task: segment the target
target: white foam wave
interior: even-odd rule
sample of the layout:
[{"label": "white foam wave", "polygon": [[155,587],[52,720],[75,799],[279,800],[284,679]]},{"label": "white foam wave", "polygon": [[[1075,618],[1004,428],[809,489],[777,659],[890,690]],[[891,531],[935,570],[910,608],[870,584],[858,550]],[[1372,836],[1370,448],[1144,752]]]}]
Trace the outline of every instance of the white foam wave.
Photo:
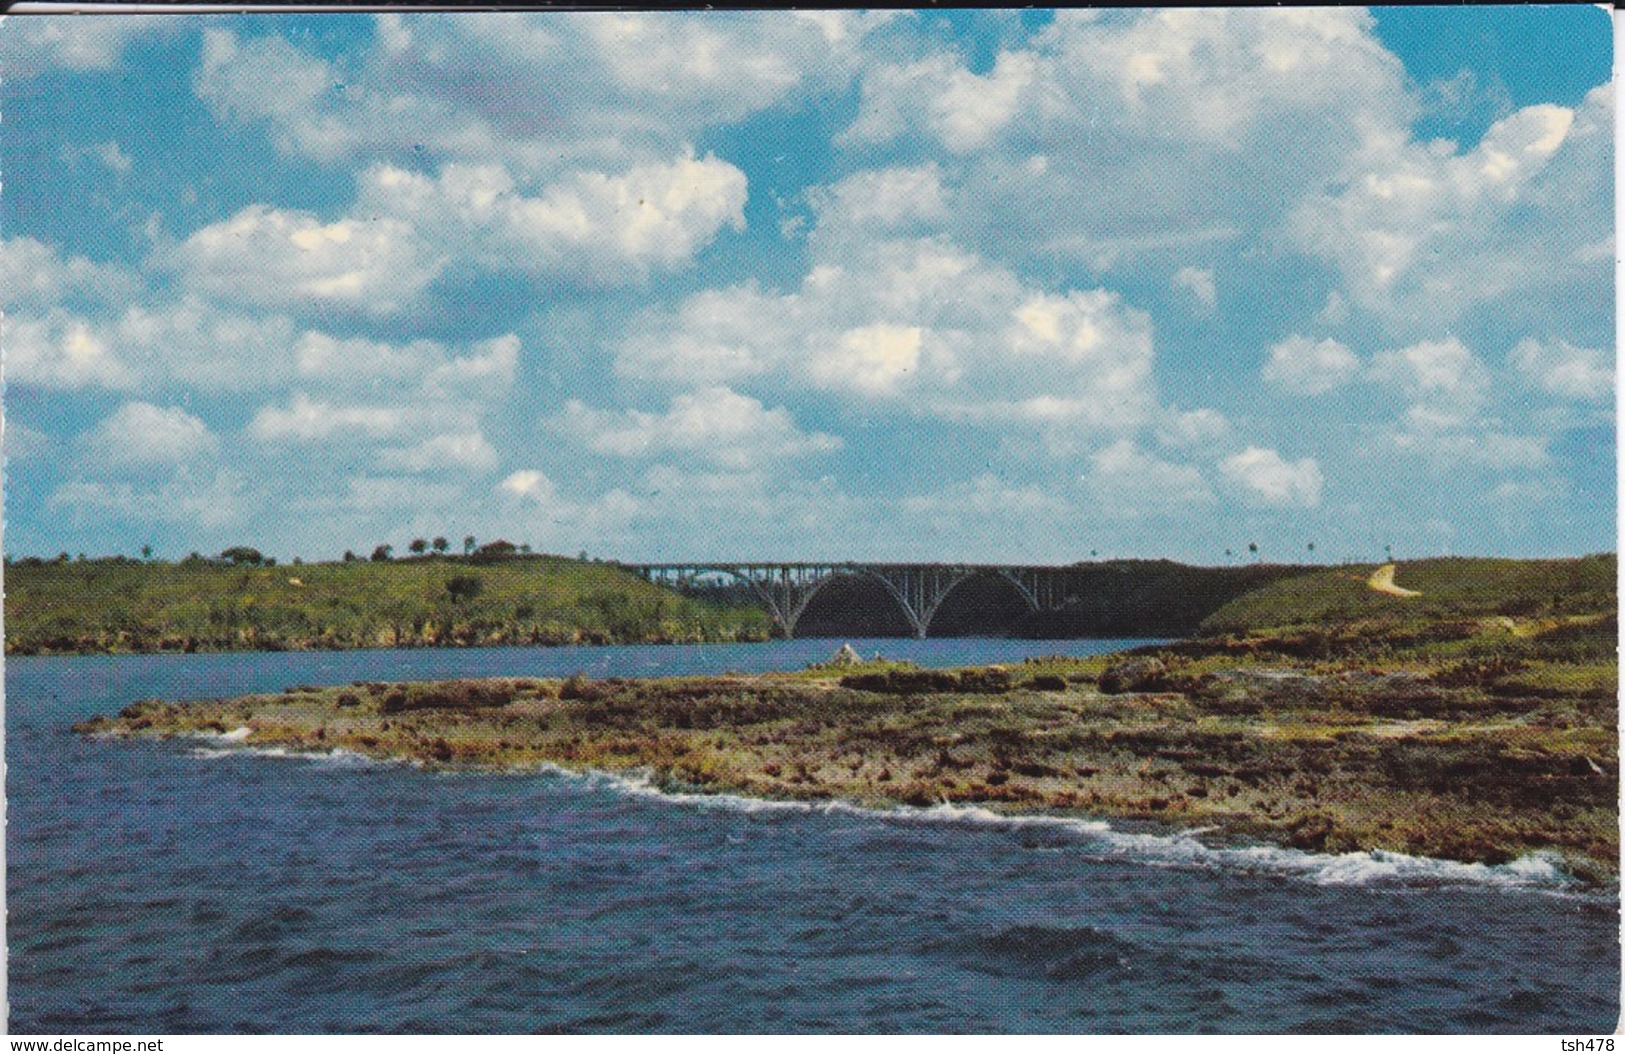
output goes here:
[{"label": "white foam wave", "polygon": [[[1539,851],[1500,865],[1461,862],[1381,850],[1328,854],[1270,845],[1209,845],[1200,837],[1215,830],[1207,827],[1165,832],[1123,831],[1106,820],[1068,816],[1001,813],[978,805],[943,802],[925,807],[901,805],[877,809],[838,799],[818,802],[766,799],[733,794],[679,790],[659,785],[648,769],[614,773],[595,770],[579,771],[544,762],[529,771],[623,794],[686,807],[751,814],[841,814],[889,824],[935,824],[1020,829],[1045,829],[1076,838],[1075,848],[1085,856],[1128,860],[1143,865],[1277,875],[1325,886],[1479,886],[1550,893],[1586,893],[1584,885],[1565,871],[1557,857]],[[296,759],[344,767],[360,767],[402,764],[423,767],[418,759],[383,759],[347,750],[303,751],[276,746],[193,749],[192,756],[206,758],[252,755]]]},{"label": "white foam wave", "polygon": [[1047,827],[1084,836],[1080,844],[1153,865],[1199,867],[1290,875],[1328,886],[1379,884],[1476,884],[1529,889],[1567,889],[1576,884],[1549,855],[1534,853],[1503,865],[1461,862],[1379,850],[1327,854],[1274,846],[1211,846],[1199,838],[1213,828],[1157,833],[1118,830],[1108,821],[1067,817],[1000,814],[984,807],[943,803],[927,808],[898,807],[879,811],[888,818],[909,822],[975,823],[1006,827]]},{"label": "white foam wave", "polygon": [[549,765],[541,770],[634,796],[657,799],[682,806],[752,813],[785,812],[844,814],[894,824],[939,824],[1010,829],[1043,828],[1076,837],[1076,848],[1085,855],[1121,859],[1152,866],[1279,875],[1324,886],[1478,886],[1551,893],[1583,892],[1583,885],[1565,871],[1556,857],[1539,851],[1501,865],[1470,863],[1377,850],[1330,854],[1269,845],[1224,846],[1207,844],[1200,838],[1214,828],[1152,833],[1118,829],[1106,820],[1062,816],[1002,814],[981,806],[944,802],[927,807],[899,806],[878,809],[840,800],[821,802],[783,801],[663,789],[645,772],[622,773],[577,772]]},{"label": "white foam wave", "polygon": [[189,756],[201,759],[216,759],[249,756],[307,761],[329,767],[350,768],[377,767],[412,763],[402,759],[380,758],[342,748],[327,750],[300,750],[277,746],[239,746],[222,748],[198,747],[187,752]]},{"label": "white foam wave", "polygon": [[618,773],[610,773],[594,770],[576,771],[549,763],[543,763],[536,768],[540,772],[610,789],[629,796],[659,799],[666,802],[704,809],[723,809],[750,814],[780,812],[808,813],[821,808],[829,808],[832,803],[814,803],[802,801],[764,799],[724,793],[686,792],[659,787],[651,772],[641,769]]},{"label": "white foam wave", "polygon": [[216,742],[241,742],[247,739],[253,732],[252,728],[245,726],[241,726],[226,732],[198,731],[185,734],[187,738]]}]

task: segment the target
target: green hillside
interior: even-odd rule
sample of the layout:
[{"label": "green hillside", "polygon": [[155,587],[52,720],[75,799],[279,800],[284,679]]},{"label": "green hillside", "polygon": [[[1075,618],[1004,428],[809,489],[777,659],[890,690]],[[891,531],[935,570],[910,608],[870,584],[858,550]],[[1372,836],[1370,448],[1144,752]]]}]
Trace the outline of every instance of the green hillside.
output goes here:
[{"label": "green hillside", "polygon": [[1617,556],[1605,553],[1574,559],[1534,560],[1479,558],[1437,558],[1397,563],[1396,585],[1417,592],[1417,596],[1393,596],[1372,589],[1367,582],[1379,565],[1348,565],[1277,581],[1227,603],[1202,621],[1202,634],[1261,632],[1300,627],[1327,627],[1340,624],[1369,623],[1389,628],[1466,619],[1506,618],[1525,623],[1544,620],[1563,622],[1582,616],[1614,613],[1617,609]]},{"label": "green hillside", "polygon": [[69,562],[17,561],[5,566],[5,641],[7,653],[264,650],[415,646],[765,640],[769,629],[767,618],[754,608],[721,606],[681,597],[614,566],[548,556],[514,556],[492,561],[454,557],[273,566],[238,565],[200,560],[147,564],[122,558]]}]

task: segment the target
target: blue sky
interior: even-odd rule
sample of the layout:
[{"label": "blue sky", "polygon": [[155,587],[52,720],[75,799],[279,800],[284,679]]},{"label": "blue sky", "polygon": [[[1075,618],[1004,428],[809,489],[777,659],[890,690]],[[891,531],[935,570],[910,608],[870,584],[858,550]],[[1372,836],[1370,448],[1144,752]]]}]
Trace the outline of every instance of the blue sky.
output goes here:
[{"label": "blue sky", "polygon": [[1068,562],[1097,554],[1222,563],[1254,541],[1268,558],[1367,559],[1383,554],[1571,554],[1616,546],[1611,27],[1598,8],[1187,11],[127,17],[5,20],[0,275],[5,304],[5,551],[15,554],[217,551],[233,543],[312,560],[443,533],[626,559],[858,559]]}]

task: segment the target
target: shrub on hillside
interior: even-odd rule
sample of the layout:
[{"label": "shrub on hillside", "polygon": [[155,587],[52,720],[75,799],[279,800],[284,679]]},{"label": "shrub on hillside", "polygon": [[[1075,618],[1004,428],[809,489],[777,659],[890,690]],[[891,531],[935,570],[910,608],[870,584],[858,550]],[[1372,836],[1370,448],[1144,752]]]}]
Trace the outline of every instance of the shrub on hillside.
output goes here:
[{"label": "shrub on hillside", "polygon": [[445,588],[453,601],[462,601],[472,599],[481,593],[483,586],[482,580],[476,576],[470,575],[457,575],[447,580]]}]

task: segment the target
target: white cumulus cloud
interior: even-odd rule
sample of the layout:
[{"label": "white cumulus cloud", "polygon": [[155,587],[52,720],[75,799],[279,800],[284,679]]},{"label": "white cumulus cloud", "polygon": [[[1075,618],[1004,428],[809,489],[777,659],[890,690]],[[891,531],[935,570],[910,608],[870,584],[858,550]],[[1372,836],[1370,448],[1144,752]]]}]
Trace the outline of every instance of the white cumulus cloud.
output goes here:
[{"label": "white cumulus cloud", "polygon": [[1603,349],[1579,347],[1560,339],[1543,342],[1528,337],[1513,348],[1509,358],[1510,363],[1529,380],[1544,391],[1565,398],[1586,401],[1608,400],[1614,394],[1615,380],[1611,355]]},{"label": "white cumulus cloud", "polygon": [[1191,411],[1182,411],[1170,407],[1156,431],[1158,440],[1166,446],[1176,448],[1199,448],[1209,446],[1229,438],[1233,427],[1224,415],[1210,408],[1201,408]]},{"label": "white cumulus cloud", "polygon": [[822,235],[828,239],[833,232],[872,238],[880,231],[933,227],[947,218],[949,205],[940,167],[934,163],[919,166],[860,171],[828,187],[811,189],[810,193]]},{"label": "white cumulus cloud", "polygon": [[1372,377],[1420,400],[1452,405],[1473,405],[1481,399],[1489,382],[1488,373],[1482,364],[1458,338],[1449,337],[1442,340],[1424,341],[1399,349],[1381,352],[1374,356],[1370,370]]},{"label": "white cumulus cloud", "polygon": [[1174,463],[1155,457],[1130,439],[1124,438],[1094,453],[1089,460],[1090,470],[1082,478],[1093,499],[1117,516],[1136,516],[1216,503],[1217,497],[1201,472],[1195,465]]},{"label": "white cumulus cloud", "polygon": [[537,18],[509,13],[472,13],[464,17],[388,13],[377,17],[374,43],[342,62],[328,60],[275,36],[246,39],[227,29],[208,29],[194,91],[222,118],[266,127],[281,150],[327,161],[396,158],[406,151],[425,152],[437,161],[504,164],[534,174],[651,160],[714,126],[732,123],[779,104],[797,92],[837,88],[858,69],[863,36],[886,19],[846,12],[832,18],[788,16],[781,12],[591,12]]},{"label": "white cumulus cloud", "polygon": [[850,390],[872,395],[893,393],[919,367],[924,330],[920,327],[878,323],[852,328],[840,334],[834,347],[806,364],[807,373],[819,386],[835,390]]},{"label": "white cumulus cloud", "polygon": [[1349,158],[1332,191],[1306,194],[1294,212],[1289,227],[1299,246],[1326,259],[1338,269],[1350,299],[1366,308],[1419,322],[1454,318],[1476,303],[1501,302],[1512,289],[1546,286],[1587,270],[1575,251],[1609,234],[1601,198],[1584,196],[1592,177],[1571,169],[1577,160],[1586,169],[1612,119],[1612,101],[1592,93],[1578,110],[1543,103],[1518,110],[1494,124],[1473,149],[1463,151],[1446,141],[1423,143],[1398,134],[1376,137]]},{"label": "white cumulus cloud", "polygon": [[540,501],[552,498],[556,493],[556,488],[552,481],[541,470],[527,469],[513,472],[502,480],[498,486],[499,491],[518,497],[523,497]]},{"label": "white cumulus cloud", "polygon": [[58,248],[25,236],[0,241],[0,283],[8,313],[23,309],[38,312],[60,306],[67,300],[116,303],[133,295],[138,285],[136,274],[118,264],[96,263],[83,256],[64,257]]},{"label": "white cumulus cloud", "polygon": [[815,262],[797,291],[769,294],[750,284],[696,294],[673,311],[652,313],[634,326],[617,357],[616,370],[627,377],[694,383],[743,382],[836,392],[888,403],[901,412],[963,420],[1091,427],[1127,427],[1148,419],[1155,407],[1150,318],[1103,288],[1052,293],[1028,286],[1004,268],[937,240],[891,241],[851,249],[839,262]]},{"label": "white cumulus cloud", "polygon": [[409,472],[466,471],[484,472],[496,466],[498,459],[497,452],[479,431],[448,433],[431,436],[412,446],[386,449],[379,452],[379,464],[385,468]]},{"label": "white cumulus cloud", "polygon": [[1295,189],[1319,187],[1344,167],[1351,152],[1373,137],[1405,133],[1414,112],[1403,66],[1372,34],[1373,20],[1363,10],[1144,11],[1101,18],[1065,11],[1022,46],[1003,49],[985,74],[972,73],[963,54],[948,50],[889,61],[882,56],[865,72],[858,116],[840,141],[855,147],[883,143],[946,155],[943,182],[959,205],[948,228],[967,243],[1049,262],[1081,260],[1102,269],[1148,254],[1165,254],[1274,227],[1300,196]]},{"label": "white cumulus cloud", "polygon": [[392,216],[402,228],[417,231],[424,243],[490,269],[536,275],[558,275],[594,285],[624,281],[684,265],[724,229],[743,229],[747,179],[737,167],[711,156],[696,157],[689,153],[669,161],[638,166],[622,172],[583,171],[527,196],[501,166],[449,165],[433,178],[388,165],[371,168],[361,178],[359,212]]},{"label": "white cumulus cloud", "polygon": [[1319,395],[1337,388],[1354,377],[1359,371],[1359,361],[1345,345],[1329,338],[1318,342],[1296,334],[1272,347],[1261,374],[1265,382],[1289,392],[1307,395]]},{"label": "white cumulus cloud", "polygon": [[336,405],[312,398],[304,393],[295,393],[287,407],[267,406],[258,411],[248,426],[248,433],[259,440],[308,443],[351,433],[373,438],[387,437],[401,432],[409,422],[405,408],[389,405]]},{"label": "white cumulus cloud", "polygon": [[97,388],[150,390],[167,384],[221,391],[262,389],[284,383],[293,373],[294,326],[283,316],[241,312],[192,298],[154,305],[134,305],[112,320],[91,310],[83,314],[53,308],[41,315],[25,311],[5,321],[5,367],[8,380],[59,389]]},{"label": "white cumulus cloud", "polygon": [[1289,462],[1273,449],[1250,447],[1221,461],[1219,467],[1222,476],[1238,490],[1244,499],[1256,504],[1274,507],[1313,507],[1319,504],[1323,483],[1322,473],[1313,457]]},{"label": "white cumulus cloud", "polygon": [[116,66],[128,46],[145,39],[155,39],[174,35],[181,27],[177,19],[70,13],[66,14],[17,16],[8,18],[0,35],[0,59],[4,65],[6,81],[15,83],[54,69],[79,71],[106,70]]},{"label": "white cumulus cloud", "polygon": [[1386,449],[1405,457],[1419,458],[1436,472],[1452,471],[1465,467],[1477,467],[1497,471],[1539,469],[1550,464],[1549,439],[1543,435],[1512,432],[1498,419],[1439,411],[1425,404],[1413,406],[1382,434]]},{"label": "white cumulus cloud", "polygon": [[339,338],[313,329],[300,335],[293,350],[298,378],[332,387],[351,387],[377,390],[384,387],[409,388],[420,386],[433,395],[488,395],[513,383],[521,346],[514,333],[474,344],[467,354],[459,355],[442,342],[421,339],[404,343],[355,337]]},{"label": "white cumulus cloud", "polygon": [[166,262],[177,269],[189,289],[236,303],[287,310],[346,310],[365,315],[390,315],[412,304],[445,264],[443,258],[421,243],[407,223],[389,217],[344,219],[326,224],[312,214],[256,204],[245,208],[232,217],[197,230],[173,250]]},{"label": "white cumulus cloud", "polygon": [[53,389],[74,389],[88,387],[126,389],[135,386],[135,374],[116,354],[105,336],[84,320],[54,309],[43,318],[6,318],[3,323],[6,379],[13,384],[27,384]]},{"label": "white cumulus cloud", "polygon": [[147,402],[127,402],[97,426],[85,438],[87,452],[96,465],[117,468],[177,464],[213,451],[217,445],[216,439],[202,420],[177,407],[160,407]]},{"label": "white cumulus cloud", "polygon": [[1211,269],[1204,269],[1191,266],[1186,266],[1179,269],[1174,275],[1172,281],[1175,287],[1187,289],[1204,307],[1211,309],[1217,305],[1217,292],[1214,273]]},{"label": "white cumulus cloud", "polygon": [[594,411],[578,401],[570,401],[559,423],[560,431],[597,452],[620,457],[652,457],[677,453],[734,470],[757,468],[770,461],[837,450],[842,442],[830,434],[801,432],[785,408],[767,409],[757,400],[720,387],[674,396],[666,413],[657,415],[636,411],[620,413]]}]

